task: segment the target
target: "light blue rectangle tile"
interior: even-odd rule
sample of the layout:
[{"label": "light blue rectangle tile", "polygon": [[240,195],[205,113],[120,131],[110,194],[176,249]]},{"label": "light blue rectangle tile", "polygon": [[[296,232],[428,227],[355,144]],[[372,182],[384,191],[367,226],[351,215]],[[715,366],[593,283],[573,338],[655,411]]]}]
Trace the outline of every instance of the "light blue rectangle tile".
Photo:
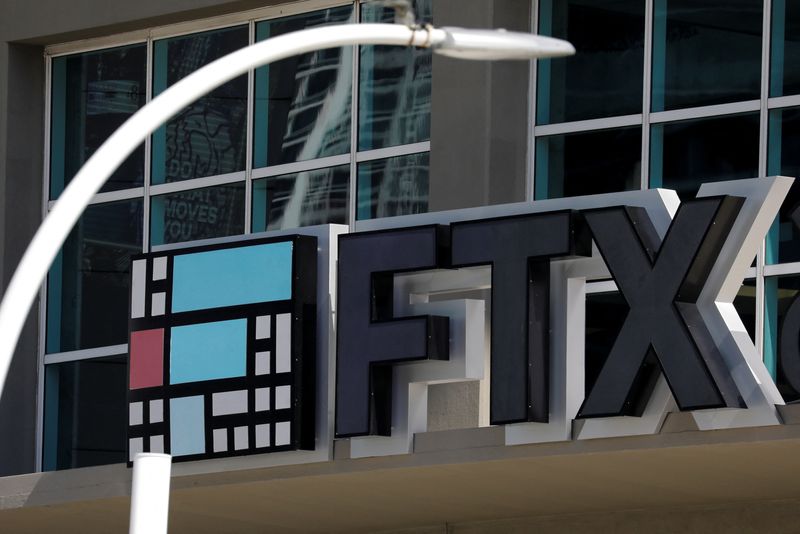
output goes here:
[{"label": "light blue rectangle tile", "polygon": [[195,396],[170,399],[170,453],[174,456],[182,456],[206,453],[204,415],[204,400],[202,396]]},{"label": "light blue rectangle tile", "polygon": [[292,296],[292,241],[280,242],[180,255],[174,257],[172,308],[173,313],[262,302],[289,300]]},{"label": "light blue rectangle tile", "polygon": [[246,372],[246,349],[247,319],[242,319],[188,325],[170,328],[170,383],[173,384],[245,376]]}]

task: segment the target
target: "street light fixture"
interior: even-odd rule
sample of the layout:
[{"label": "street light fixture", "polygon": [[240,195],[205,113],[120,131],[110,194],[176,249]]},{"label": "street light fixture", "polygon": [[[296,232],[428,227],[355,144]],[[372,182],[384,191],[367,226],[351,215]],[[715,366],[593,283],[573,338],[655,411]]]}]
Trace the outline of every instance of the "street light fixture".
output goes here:
[{"label": "street light fixture", "polygon": [[[303,30],[265,40],[234,52],[207,65],[182,79],[135,113],[101,145],[66,187],[36,233],[24,254],[9,284],[0,307],[0,396],[3,390],[14,351],[28,312],[53,261],[74,225],[93,197],[116,169],[149,135],[180,110],[217,87],[252,69],[293,56],[317,50],[354,45],[390,45],[429,48],[442,55],[462,59],[483,60],[522,59],[568,56],[576,52],[571,44],[559,39],[503,30],[483,30],[398,24],[343,24]],[[150,517],[155,521],[133,521],[133,514],[137,508],[134,503],[132,511],[132,532],[166,532],[166,512],[163,518]],[[409,20],[408,11],[397,10],[398,16],[404,14],[404,22]],[[394,8],[407,2],[393,2]],[[134,490],[133,501],[139,492]]]}]

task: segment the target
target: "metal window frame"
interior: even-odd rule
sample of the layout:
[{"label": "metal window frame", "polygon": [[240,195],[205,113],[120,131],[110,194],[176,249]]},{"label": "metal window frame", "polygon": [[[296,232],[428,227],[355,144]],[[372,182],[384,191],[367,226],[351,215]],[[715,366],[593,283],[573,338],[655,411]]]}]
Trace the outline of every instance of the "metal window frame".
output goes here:
[{"label": "metal window frame", "polygon": [[[344,165],[350,165],[348,200],[348,221],[351,228],[355,224],[358,162],[430,152],[430,141],[359,152],[357,143],[358,135],[359,47],[354,46],[351,98],[351,150],[344,154],[259,168],[253,168],[253,135],[255,106],[254,70],[247,73],[246,150],[246,163],[243,171],[163,184],[151,184],[151,159],[152,135],[145,140],[144,182],[142,186],[95,194],[91,205],[142,198],[142,252],[170,249],[171,245],[151,246],[150,235],[151,200],[156,196],[236,183],[245,183],[244,233],[211,240],[215,242],[238,241],[252,235],[252,189],[254,180],[275,176]],[[248,43],[255,43],[255,25],[260,22],[342,6],[353,6],[356,21],[360,21],[360,7],[365,0],[300,0],[295,2],[118,34],[50,45],[45,48],[45,105],[42,218],[56,202],[49,199],[49,177],[51,130],[52,60],[57,57],[94,52],[124,46],[142,44],[146,45],[146,103],[152,100],[154,41],[246,25],[248,29]],[[47,286],[45,282],[40,291],[38,364],[35,468],[38,473],[43,469],[45,369],[47,365],[105,357],[127,353],[127,344],[55,353],[46,352]],[[204,240],[191,242],[199,244]]]}]

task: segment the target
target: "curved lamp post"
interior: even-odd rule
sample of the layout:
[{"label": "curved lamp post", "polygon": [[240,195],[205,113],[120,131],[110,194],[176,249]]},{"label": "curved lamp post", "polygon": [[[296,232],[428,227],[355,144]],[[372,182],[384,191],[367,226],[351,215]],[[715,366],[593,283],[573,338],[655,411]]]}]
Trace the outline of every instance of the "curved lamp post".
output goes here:
[{"label": "curved lamp post", "polygon": [[[108,138],[73,178],[42,223],[24,254],[10,282],[0,307],[0,396],[3,389],[14,350],[29,310],[54,259],[74,225],[92,198],[115,170],[149,135],[180,110],[220,85],[250,70],[288,57],[322,49],[354,45],[391,45],[430,48],[442,55],[463,59],[492,60],[567,56],[575,53],[571,43],[552,38],[501,30],[479,30],[409,26],[398,24],[344,24],[304,30],[272,38],[249,46],[210,63],[181,80],[139,110]],[[134,467],[134,485],[132,509],[132,532],[166,532],[166,504],[162,518],[150,517],[153,521],[134,521],[138,498],[145,498],[136,488],[144,484],[144,480],[137,480],[138,470]],[[166,462],[168,484],[170,463]],[[147,477],[143,468],[141,477]]]}]

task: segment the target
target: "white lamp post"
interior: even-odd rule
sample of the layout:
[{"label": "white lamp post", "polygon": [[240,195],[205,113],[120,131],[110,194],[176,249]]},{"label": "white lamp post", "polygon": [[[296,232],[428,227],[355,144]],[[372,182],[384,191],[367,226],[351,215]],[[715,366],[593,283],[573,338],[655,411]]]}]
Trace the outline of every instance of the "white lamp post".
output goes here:
[{"label": "white lamp post", "polygon": [[[54,259],[74,225],[92,198],[115,170],[149,135],[176,113],[213,89],[250,70],[288,57],[316,50],[353,45],[391,45],[430,48],[443,55],[457,58],[482,60],[519,59],[566,56],[575,53],[571,43],[552,38],[501,30],[479,30],[409,26],[398,24],[344,24],[304,30],[272,38],[249,46],[210,63],[175,84],[131,116],[93,155],[69,183],[36,233],[21,260],[9,284],[0,307],[0,396],[3,390],[11,359],[27,315]],[[152,463],[161,467],[138,470],[134,467],[133,503],[137,503],[139,489],[165,484],[168,492],[170,462],[155,458]],[[136,520],[137,509],[151,515],[156,511],[142,506],[132,506],[131,533],[166,533],[166,506],[162,507],[163,518],[154,521]]]}]

